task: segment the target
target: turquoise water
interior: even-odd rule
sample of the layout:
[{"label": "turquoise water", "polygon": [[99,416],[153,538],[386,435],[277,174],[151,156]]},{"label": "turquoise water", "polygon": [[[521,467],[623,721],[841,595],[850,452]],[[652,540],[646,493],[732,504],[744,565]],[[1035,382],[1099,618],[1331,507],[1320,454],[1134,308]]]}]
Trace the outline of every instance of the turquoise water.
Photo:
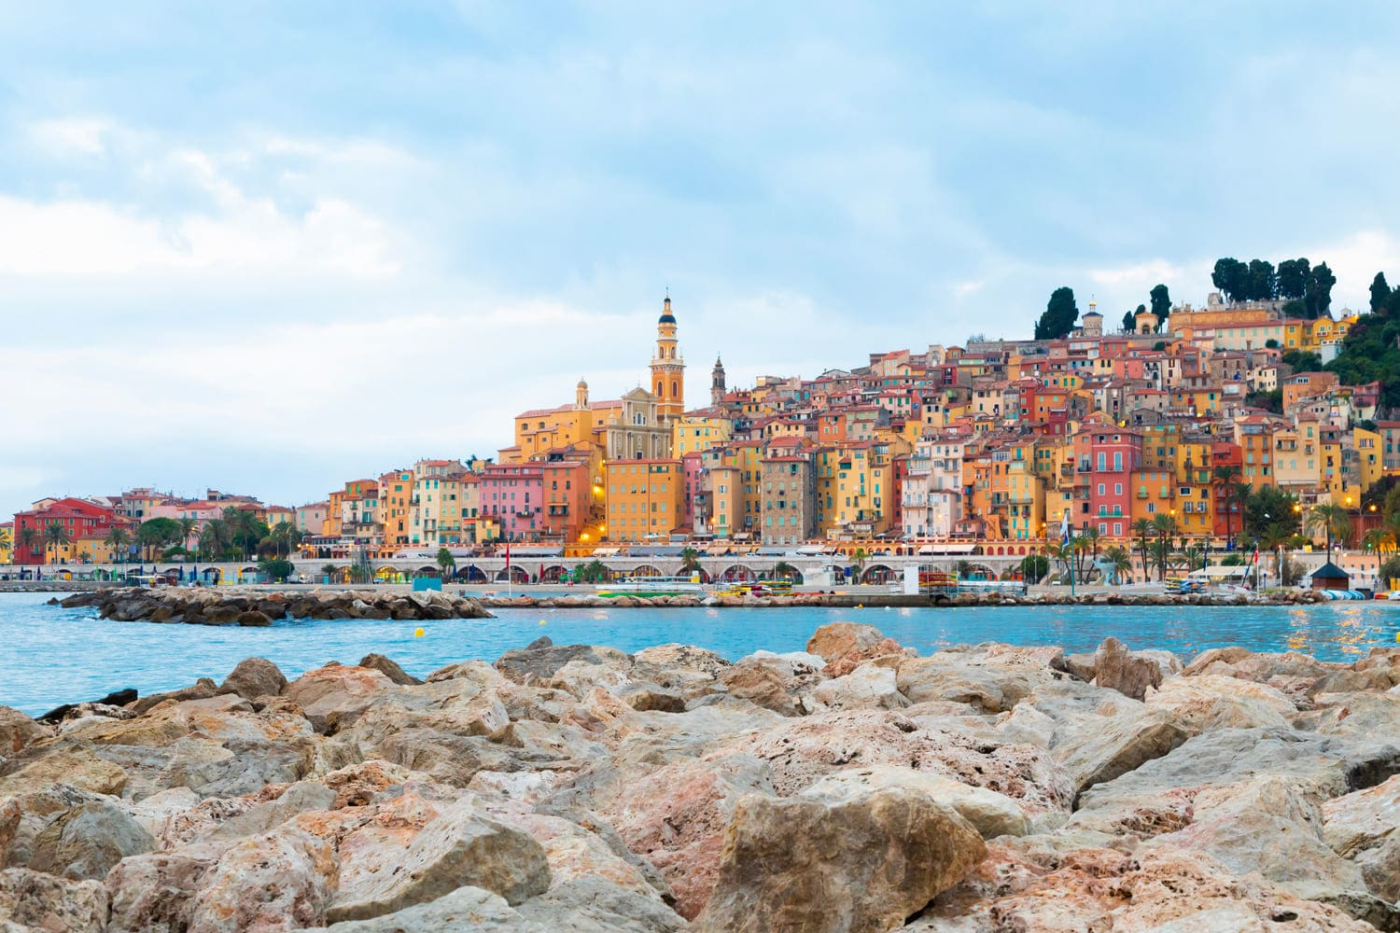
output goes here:
[{"label": "turquoise water", "polygon": [[[374,651],[392,658],[418,677],[451,662],[475,658],[491,660],[546,633],[557,643],[605,644],[630,652],[654,645],[675,642],[704,646],[734,660],[761,648],[776,651],[801,650],[817,626],[840,620],[866,622],[924,654],[950,644],[996,641],[1033,645],[1056,644],[1070,651],[1088,651],[1110,634],[1137,648],[1163,648],[1188,658],[1210,647],[1237,644],[1259,651],[1297,650],[1333,661],[1361,657],[1371,645],[1395,645],[1400,603],[1335,603],[1306,607],[1033,607],[930,609],[826,609],[510,610],[493,619],[419,623],[369,620],[283,621],[265,629],[111,622],[97,619],[93,609],[66,610],[46,605],[49,594],[0,594],[0,702],[36,715],[63,703],[95,698],[129,686],[144,694],[185,686],[203,675],[220,681],[241,658],[257,655],[272,659],[290,678],[333,659],[349,664]],[[412,635],[418,624],[425,628],[424,638]]]}]

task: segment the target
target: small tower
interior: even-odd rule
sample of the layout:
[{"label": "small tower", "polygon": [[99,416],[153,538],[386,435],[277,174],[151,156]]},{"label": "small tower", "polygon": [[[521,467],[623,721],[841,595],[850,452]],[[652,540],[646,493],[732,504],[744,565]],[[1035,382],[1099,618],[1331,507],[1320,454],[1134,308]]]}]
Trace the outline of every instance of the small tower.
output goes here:
[{"label": "small tower", "polygon": [[588,384],[582,377],[577,384],[576,389],[576,399],[575,408],[579,410],[584,410],[589,408]]},{"label": "small tower", "polygon": [[726,374],[721,359],[717,356],[716,363],[712,372],[711,405],[715,407],[721,406],[726,392]]},{"label": "small tower", "polygon": [[677,339],[677,323],[671,308],[671,301],[668,293],[664,299],[662,313],[658,321],[656,354],[651,363],[651,384],[654,388],[658,406],[658,416],[664,424],[681,417],[684,410],[684,362],[678,350]]}]

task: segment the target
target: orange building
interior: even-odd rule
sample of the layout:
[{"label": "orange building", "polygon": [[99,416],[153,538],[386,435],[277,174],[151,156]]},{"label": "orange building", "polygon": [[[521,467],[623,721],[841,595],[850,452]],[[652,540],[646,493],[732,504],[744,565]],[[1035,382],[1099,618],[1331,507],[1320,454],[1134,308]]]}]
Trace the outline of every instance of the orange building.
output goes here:
[{"label": "orange building", "polygon": [[605,465],[606,511],[606,538],[611,541],[667,543],[672,531],[684,523],[684,475],[682,461],[673,459],[644,459],[621,461],[610,461]]}]

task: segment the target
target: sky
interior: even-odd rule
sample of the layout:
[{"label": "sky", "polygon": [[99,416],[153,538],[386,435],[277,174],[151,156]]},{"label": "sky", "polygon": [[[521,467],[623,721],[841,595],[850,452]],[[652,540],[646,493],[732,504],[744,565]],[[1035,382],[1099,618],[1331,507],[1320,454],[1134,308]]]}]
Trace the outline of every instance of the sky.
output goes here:
[{"label": "sky", "polygon": [[710,367],[721,353],[732,384],[864,364],[871,352],[964,342],[970,334],[1027,338],[1051,291],[1066,284],[1114,323],[1162,281],[1176,302],[1204,302],[1216,257],[1326,260],[1338,276],[1333,306],[1363,307],[1375,271],[1400,281],[1400,187],[1393,180],[1400,107],[1400,9],[1389,3],[983,3],[975,10],[925,3],[385,2],[0,3],[0,473],[0,516],[47,495],[101,495],[140,485],[196,496],[209,486],[289,505],[320,499],[346,481],[432,458],[488,455],[510,443],[514,412],[570,402],[581,375],[596,399],[615,397],[645,380],[661,298],[670,289],[694,407],[707,403]]}]

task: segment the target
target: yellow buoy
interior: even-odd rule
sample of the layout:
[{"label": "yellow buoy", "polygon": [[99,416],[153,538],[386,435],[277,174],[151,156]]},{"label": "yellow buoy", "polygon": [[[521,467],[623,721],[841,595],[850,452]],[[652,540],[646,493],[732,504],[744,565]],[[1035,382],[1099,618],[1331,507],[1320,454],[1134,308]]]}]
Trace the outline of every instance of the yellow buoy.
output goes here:
[{"label": "yellow buoy", "polygon": [[546,620],[542,619],[539,622],[540,625],[546,625]]},{"label": "yellow buoy", "polygon": [[415,637],[423,637],[425,633],[424,629],[420,627],[415,629],[414,634]]},{"label": "yellow buoy", "polygon": [[856,608],[859,609],[864,609],[863,604],[857,604]]}]

